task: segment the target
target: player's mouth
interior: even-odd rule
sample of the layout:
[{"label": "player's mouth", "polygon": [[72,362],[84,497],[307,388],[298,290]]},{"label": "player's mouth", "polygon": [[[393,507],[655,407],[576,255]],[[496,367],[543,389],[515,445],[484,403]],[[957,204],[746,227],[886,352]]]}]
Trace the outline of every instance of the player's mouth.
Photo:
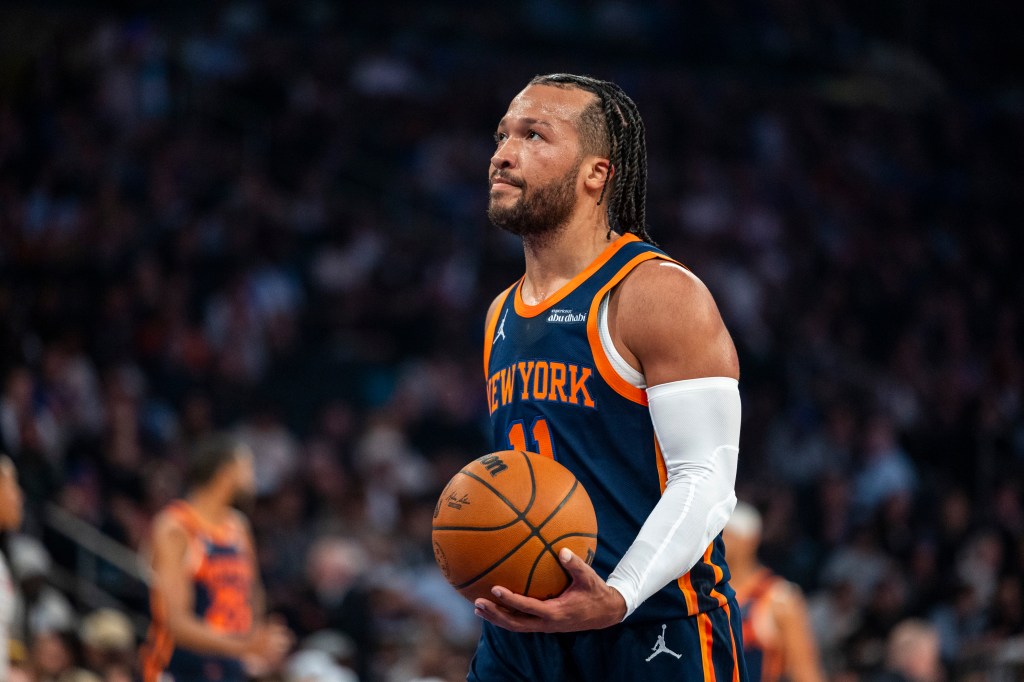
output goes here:
[{"label": "player's mouth", "polygon": [[503,186],[522,187],[523,183],[520,181],[510,177],[496,174],[491,176],[490,181],[490,188],[493,189],[497,187]]}]

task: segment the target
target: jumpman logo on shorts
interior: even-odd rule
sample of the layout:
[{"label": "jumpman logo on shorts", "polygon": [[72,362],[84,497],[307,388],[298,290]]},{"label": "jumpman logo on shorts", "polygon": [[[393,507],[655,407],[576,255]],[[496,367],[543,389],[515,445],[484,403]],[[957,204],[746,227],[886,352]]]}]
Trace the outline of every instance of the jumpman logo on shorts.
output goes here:
[{"label": "jumpman logo on shorts", "polygon": [[663,623],[662,628],[662,634],[658,636],[656,643],[652,649],[653,653],[646,659],[646,662],[650,662],[654,657],[662,653],[667,653],[680,660],[681,655],[673,651],[666,646],[665,638],[665,634],[667,626]]},{"label": "jumpman logo on shorts", "polygon": [[498,342],[499,337],[505,339],[507,338],[504,331],[504,327],[505,321],[507,317],[508,309],[506,309],[505,313],[502,319],[498,330],[491,344]]}]

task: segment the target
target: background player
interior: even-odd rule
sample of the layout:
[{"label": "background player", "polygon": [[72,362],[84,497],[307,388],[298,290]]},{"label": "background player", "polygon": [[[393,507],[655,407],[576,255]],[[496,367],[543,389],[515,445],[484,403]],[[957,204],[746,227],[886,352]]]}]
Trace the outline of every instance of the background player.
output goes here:
[{"label": "background player", "polygon": [[489,219],[524,240],[526,276],[494,301],[488,315],[484,355],[496,448],[524,448],[553,456],[575,473],[593,499],[601,537],[593,568],[566,549],[559,556],[574,582],[559,598],[541,602],[495,587],[493,600],[477,599],[476,612],[487,621],[470,671],[469,680],[659,679],[670,680],[742,679],[746,676],[740,655],[739,613],[730,588],[719,535],[733,508],[740,419],[737,354],[710,293],[697,278],[649,244],[645,226],[646,154],[643,124],[634,104],[616,84],[585,77],[560,74],[538,77],[519,93],[498,125],[490,168]]},{"label": "background player", "polygon": [[761,516],[753,506],[739,501],[723,534],[727,550],[732,584],[742,611],[744,652],[751,679],[766,682],[787,679],[796,682],[818,682],[824,679],[805,603],[799,587],[785,580],[760,563],[757,554],[761,538]]},{"label": "background player", "polygon": [[152,604],[153,622],[143,653],[143,682],[157,682],[164,673],[177,682],[198,680],[239,681],[246,679],[243,663],[261,670],[278,665],[290,646],[290,635],[280,623],[263,621],[263,599],[252,536],[246,517],[232,506],[242,504],[255,493],[251,450],[237,441],[226,437],[213,437],[199,447],[189,467],[187,497],[170,503],[154,520],[152,556],[153,576]]}]

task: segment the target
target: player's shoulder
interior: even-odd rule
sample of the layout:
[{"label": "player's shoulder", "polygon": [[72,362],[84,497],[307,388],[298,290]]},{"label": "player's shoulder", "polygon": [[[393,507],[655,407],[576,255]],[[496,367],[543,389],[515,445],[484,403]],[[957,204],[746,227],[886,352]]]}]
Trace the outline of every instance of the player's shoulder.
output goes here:
[{"label": "player's shoulder", "polygon": [[624,279],[614,293],[622,309],[644,316],[653,314],[662,319],[685,319],[691,321],[708,316],[715,320],[719,319],[718,308],[710,291],[701,279],[689,269],[675,261],[663,258],[652,258],[637,265]]},{"label": "player's shoulder", "polygon": [[172,504],[161,509],[154,517],[152,523],[152,535],[155,542],[185,538],[189,535],[189,528],[178,507]]},{"label": "player's shoulder", "polygon": [[805,599],[802,589],[796,584],[778,576],[771,586],[768,593],[768,598],[776,610],[786,612],[796,609],[802,609],[805,603]]}]

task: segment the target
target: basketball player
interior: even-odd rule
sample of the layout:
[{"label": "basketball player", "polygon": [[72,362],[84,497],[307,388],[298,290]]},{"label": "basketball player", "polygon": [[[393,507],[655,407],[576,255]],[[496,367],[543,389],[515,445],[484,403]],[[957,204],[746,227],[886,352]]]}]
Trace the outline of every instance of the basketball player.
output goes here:
[{"label": "basketball player", "polygon": [[753,506],[739,501],[723,533],[728,553],[732,584],[742,611],[744,652],[751,681],[772,682],[784,679],[794,682],[821,682],[824,678],[805,603],[799,588],[759,563],[757,552],[761,537],[761,517]]},{"label": "basketball player", "polygon": [[246,518],[232,506],[250,498],[255,492],[252,453],[245,445],[226,437],[214,437],[199,446],[186,477],[189,488],[186,498],[172,502],[154,520],[152,555],[153,578],[152,605],[153,622],[142,652],[143,682],[190,682],[197,681],[241,682],[247,678],[242,664],[265,669],[278,665],[290,645],[290,635],[281,624],[262,620],[262,593],[252,535]]},{"label": "basketball player", "polygon": [[552,547],[573,583],[560,597],[541,602],[496,586],[492,599],[477,599],[475,612],[487,621],[467,679],[474,681],[521,680],[735,680],[747,678],[741,655],[740,615],[728,577],[720,534],[734,507],[740,416],[737,354],[711,295],[699,279],[651,244],[645,227],[646,155],[643,123],[632,100],[615,84],[581,76],[559,74],[535,77],[513,100],[495,132],[496,147],[490,162],[489,218],[494,224],[523,238],[526,275],[495,299],[487,315],[484,360],[495,447],[529,450],[553,457],[575,473],[592,498],[598,519],[599,539],[593,565],[564,548]]}]

